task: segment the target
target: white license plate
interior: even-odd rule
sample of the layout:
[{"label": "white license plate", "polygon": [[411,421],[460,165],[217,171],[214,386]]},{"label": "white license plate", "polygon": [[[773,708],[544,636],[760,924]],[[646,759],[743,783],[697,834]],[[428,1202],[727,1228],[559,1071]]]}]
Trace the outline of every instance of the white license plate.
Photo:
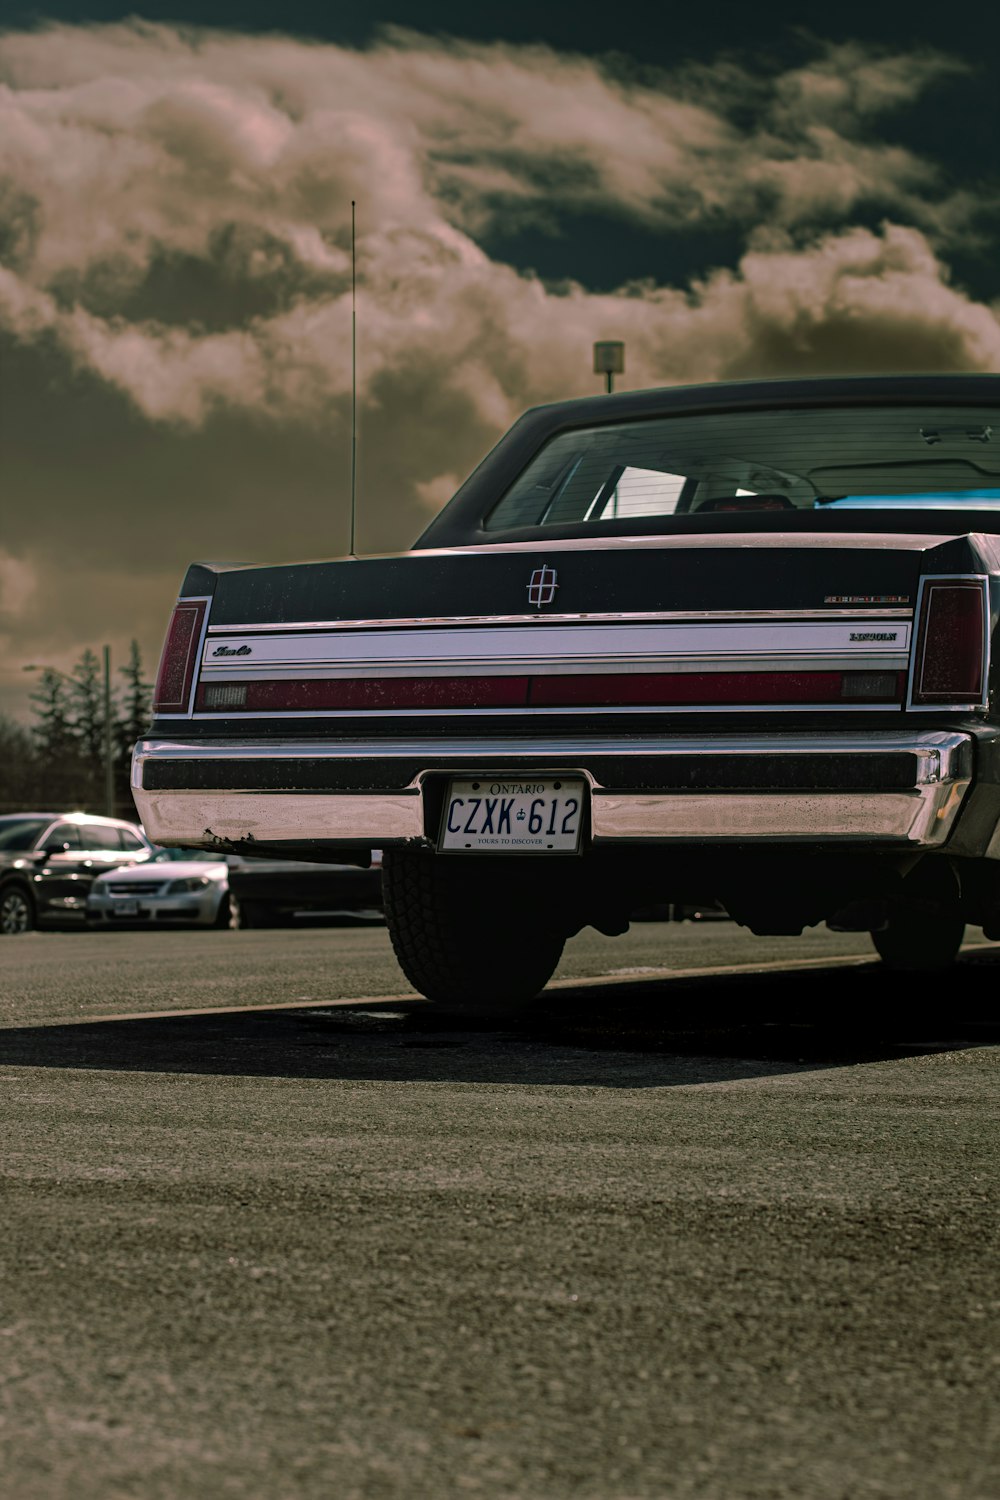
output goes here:
[{"label": "white license plate", "polygon": [[116,899],[113,904],[113,912],[116,915],[127,916],[136,916],[139,912],[139,901],[136,899]]},{"label": "white license plate", "polygon": [[511,853],[573,853],[579,850],[585,800],[585,784],[580,778],[453,780],[448,787],[439,848],[449,851]]}]

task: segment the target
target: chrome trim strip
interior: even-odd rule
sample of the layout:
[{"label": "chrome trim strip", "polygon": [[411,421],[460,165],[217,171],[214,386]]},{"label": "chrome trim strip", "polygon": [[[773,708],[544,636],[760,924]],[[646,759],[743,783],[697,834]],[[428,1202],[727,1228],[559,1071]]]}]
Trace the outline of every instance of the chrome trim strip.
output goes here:
[{"label": "chrome trim strip", "polygon": [[351,630],[520,624],[633,622],[656,621],[816,620],[821,621],[840,618],[888,619],[913,617],[913,608],[874,607],[785,610],[715,610],[555,613],[436,616],[319,620],[282,623],[238,623],[208,627],[211,635],[308,632],[313,631]]},{"label": "chrome trim strip", "polygon": [[269,722],[340,721],[379,721],[388,719],[429,720],[445,725],[452,720],[557,717],[608,717],[618,714],[628,716],[648,715],[675,716],[730,714],[817,714],[902,713],[902,705],[899,701],[872,703],[850,699],[843,699],[835,703],[818,704],[798,703],[783,705],[669,705],[515,707],[470,709],[383,709],[231,712],[223,710],[182,715],[158,715],[158,722],[182,718],[186,722],[212,723],[240,721]]},{"label": "chrome trim strip", "polygon": [[[988,687],[991,669],[990,607],[989,576],[981,574],[922,574],[919,580],[916,606],[914,612],[913,643],[908,674],[905,703],[907,711],[912,713],[985,712],[988,708]],[[974,582],[979,584],[983,597],[983,649],[980,699],[978,703],[950,704],[939,702],[920,704],[912,702],[915,684],[917,631],[926,586],[941,582]]]},{"label": "chrome trim strip", "polygon": [[422,838],[423,832],[422,798],[417,791],[382,794],[267,794],[240,792],[147,792],[140,789],[134,795],[145,831],[154,842],[211,849],[217,841],[258,843],[336,841],[376,845]]},{"label": "chrome trim strip", "polygon": [[856,658],[844,657],[841,652],[787,652],[780,655],[698,656],[630,655],[626,661],[617,655],[524,661],[500,657],[470,664],[469,658],[441,659],[431,663],[380,664],[374,669],[351,667],[269,666],[261,670],[243,666],[222,665],[204,674],[203,680],[215,682],[322,681],[391,680],[396,677],[430,679],[437,677],[571,676],[593,674],[624,676],[650,672],[673,675],[728,672],[879,671],[906,671],[910,659],[906,653],[891,652],[881,656],[858,653]]},{"label": "chrome trim strip", "polygon": [[[935,847],[947,841],[970,783],[964,781],[925,786],[909,792],[826,794],[726,794],[614,795],[594,790],[590,806],[594,842],[748,842],[896,843],[910,847]],[[135,800],[147,834],[157,843],[210,848],[218,841],[268,843],[315,842],[319,828],[325,840],[381,846],[423,839],[423,798],[416,792],[385,794],[310,794],[159,792],[138,791]]]},{"label": "chrome trim strip", "polygon": [[197,645],[193,654],[193,663],[194,667],[186,710],[172,713],[155,715],[161,717],[189,720],[192,716],[200,679],[201,667],[204,657],[208,627],[214,596],[179,596],[175,602],[174,609],[180,604],[204,604],[205,608]]},{"label": "chrome trim strip", "polygon": [[193,714],[200,678],[200,664],[203,660],[206,647],[207,632],[214,602],[214,595],[210,596],[205,596],[206,604],[200,638],[195,659],[195,669],[193,673],[191,690],[187,710],[188,718]]},{"label": "chrome trim strip", "polygon": [[543,634],[534,626],[474,627],[444,631],[419,628],[400,632],[359,632],[338,637],[325,634],[257,637],[252,647],[236,635],[221,636],[205,647],[201,662],[201,680],[268,669],[286,673],[319,668],[333,678],[361,673],[404,674],[563,670],[573,662],[582,669],[647,665],[666,670],[674,664],[689,671],[700,662],[743,662],[803,665],[806,660],[873,659],[879,662],[904,658],[909,646],[910,624],[901,622],[881,631],[868,628],[852,630],[850,622],[797,624],[681,623],[550,626]]},{"label": "chrome trim strip", "polygon": [[[664,532],[622,536],[596,536],[569,538],[543,535],[545,528],[540,528],[538,537],[523,541],[501,541],[434,548],[413,548],[408,553],[389,554],[385,556],[450,557],[526,553],[558,555],[563,552],[606,550],[720,550],[724,549],[761,550],[872,550],[874,532]],[[894,551],[926,551],[956,536],[955,531],[942,529],[932,532],[888,533]]]},{"label": "chrome trim strip", "polygon": [[690,755],[797,755],[805,753],[839,753],[854,756],[898,752],[913,753],[928,767],[927,781],[966,775],[972,766],[965,763],[971,752],[971,736],[955,731],[924,730],[916,731],[877,730],[837,733],[815,732],[697,736],[638,735],[625,740],[615,736],[581,736],[524,740],[510,736],[482,738],[475,740],[418,737],[377,740],[355,738],[324,742],[305,739],[271,742],[264,740],[208,740],[183,742],[149,738],[138,742],[133,759],[133,787],[142,788],[137,773],[146,759],[173,760],[281,760],[305,757],[328,761],[365,759],[416,758],[425,755],[465,764],[501,763],[507,757],[527,758],[562,769],[581,756],[610,754],[627,760],[634,757]]},{"label": "chrome trim strip", "polygon": [[970,782],[953,781],[906,791],[867,793],[813,793],[624,795],[594,792],[591,813],[593,842],[696,840],[700,843],[743,841],[820,841],[825,844],[889,842],[921,847],[936,847],[948,839]]}]

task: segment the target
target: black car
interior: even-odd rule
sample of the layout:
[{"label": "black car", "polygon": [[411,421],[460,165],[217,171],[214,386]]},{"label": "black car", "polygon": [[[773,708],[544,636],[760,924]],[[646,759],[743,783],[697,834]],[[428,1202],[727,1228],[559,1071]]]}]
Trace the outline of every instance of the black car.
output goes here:
[{"label": "black car", "polygon": [[148,860],[153,849],[140,828],[126,821],[77,812],[27,812],[0,816],[0,935],[18,935],[38,926],[85,922],[87,895],[94,878],[105,870]]},{"label": "black car", "polygon": [[565,939],[587,924],[615,935],[638,907],[713,901],[756,934],[796,934],[811,924],[867,932],[887,969],[937,971],[951,966],[969,922],[1000,940],[1000,376],[952,374],[765,381],[629,392],[562,403],[525,413],[405,554],[256,567],[195,564],[188,570],[165,642],[150,736],[136,747],[132,790],[145,827],[158,841],[293,858],[364,862],[381,847],[386,923],[405,974],[424,995],[455,1008],[530,998],[553,973]]},{"label": "black car", "polygon": [[317,863],[292,860],[247,859],[227,855],[229,890],[239,917],[239,926],[244,928],[286,926],[297,920],[317,920],[350,916],[357,920],[381,920],[381,851],[373,851],[372,863],[366,867],[333,863]]}]

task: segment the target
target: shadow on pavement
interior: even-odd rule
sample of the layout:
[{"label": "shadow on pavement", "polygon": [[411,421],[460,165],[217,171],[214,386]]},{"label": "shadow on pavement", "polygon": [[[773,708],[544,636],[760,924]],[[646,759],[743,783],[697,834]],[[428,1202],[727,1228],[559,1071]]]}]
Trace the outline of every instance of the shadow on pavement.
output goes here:
[{"label": "shadow on pavement", "polygon": [[13,1066],[343,1080],[663,1087],[761,1077],[1000,1043],[1000,1026],[983,969],[1000,967],[1000,950],[967,957],[937,985],[870,966],[592,984],[548,991],[516,1021],[462,1019],[436,1014],[422,1001],[263,1009],[28,1027],[0,1031],[0,1063]]}]

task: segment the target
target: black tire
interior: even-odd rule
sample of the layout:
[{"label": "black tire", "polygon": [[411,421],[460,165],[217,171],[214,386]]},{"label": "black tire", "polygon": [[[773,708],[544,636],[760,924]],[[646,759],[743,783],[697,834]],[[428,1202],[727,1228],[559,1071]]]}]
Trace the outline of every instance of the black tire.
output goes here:
[{"label": "black tire", "polygon": [[33,930],[36,925],[35,905],[31,893],[18,884],[10,884],[0,889],[0,935],[7,936],[18,935]]},{"label": "black tire", "polygon": [[239,928],[252,929],[265,926],[265,909],[263,903],[250,900],[241,900],[238,905],[239,918],[238,922]]},{"label": "black tire", "polygon": [[227,893],[222,897],[215,919],[214,926],[218,929],[226,929],[241,926],[239,907],[234,897]]},{"label": "black tire", "polygon": [[932,974],[946,971],[953,966],[964,936],[965,922],[958,912],[948,907],[925,901],[900,901],[889,903],[885,928],[871,933],[873,943],[885,967],[894,971]]},{"label": "black tire", "polygon": [[438,856],[427,850],[400,849],[384,852],[382,870],[384,914],[399,966],[416,989],[442,1009],[464,1015],[508,1015],[520,1009],[544,987],[557,966],[565,942],[562,936],[546,927],[545,887],[536,868],[526,871],[519,860]]}]

